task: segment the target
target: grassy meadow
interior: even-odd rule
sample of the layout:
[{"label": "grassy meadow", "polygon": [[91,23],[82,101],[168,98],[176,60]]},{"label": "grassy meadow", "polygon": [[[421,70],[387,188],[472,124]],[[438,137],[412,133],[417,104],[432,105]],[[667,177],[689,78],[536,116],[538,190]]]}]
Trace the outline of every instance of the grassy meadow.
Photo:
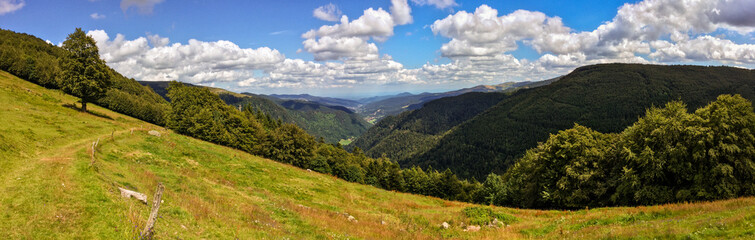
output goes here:
[{"label": "grassy meadow", "polygon": [[[55,90],[49,90],[17,78],[5,72],[0,72],[0,201],[0,237],[4,239],[135,239],[149,216],[150,206],[133,199],[121,199],[118,186],[147,194],[150,202],[158,182],[163,183],[166,189],[155,229],[156,239],[491,239],[514,238],[589,239],[635,238],[640,239],[755,239],[755,198],[743,198],[712,202],[673,204],[655,206],[585,209],[576,211],[532,210],[482,206],[383,190],[370,186],[356,184],[255,156],[236,150],[193,139],[92,104],[89,108],[92,113],[83,113],[74,108],[77,99]],[[483,226],[479,231],[465,231],[465,225],[490,223],[495,217],[502,223],[494,227]],[[99,140],[93,165],[91,159],[92,143]],[[148,134],[149,129],[162,133],[159,137]],[[443,222],[449,223],[449,229],[440,228]]]}]

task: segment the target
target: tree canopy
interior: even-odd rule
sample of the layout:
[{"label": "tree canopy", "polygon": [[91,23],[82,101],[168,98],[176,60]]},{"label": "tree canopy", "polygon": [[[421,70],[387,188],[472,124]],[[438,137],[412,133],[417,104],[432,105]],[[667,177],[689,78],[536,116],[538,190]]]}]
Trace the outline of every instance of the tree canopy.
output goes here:
[{"label": "tree canopy", "polygon": [[110,77],[110,73],[104,61],[99,56],[98,50],[95,40],[91,37],[86,35],[79,27],[74,32],[68,35],[62,47],[69,52],[61,59],[62,76],[61,81],[61,87],[63,91],[81,98],[82,111],[86,111],[86,103],[95,101],[104,96],[111,84]]}]

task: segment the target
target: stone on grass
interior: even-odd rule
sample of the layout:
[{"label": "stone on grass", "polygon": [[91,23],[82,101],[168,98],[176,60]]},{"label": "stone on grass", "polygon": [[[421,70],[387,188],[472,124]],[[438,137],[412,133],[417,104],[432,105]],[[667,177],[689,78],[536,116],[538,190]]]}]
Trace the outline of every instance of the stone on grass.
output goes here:
[{"label": "stone on grass", "polygon": [[154,136],[159,137],[161,136],[160,132],[159,132],[155,130],[151,130],[147,133]]},{"label": "stone on grass", "polygon": [[120,191],[122,197],[127,198],[133,197],[134,198],[141,201],[145,204],[147,204],[147,197],[145,194],[133,191],[118,187],[118,188]]},{"label": "stone on grass", "polygon": [[442,228],[444,229],[448,229],[450,226],[450,224],[446,222],[443,222],[441,225]]},{"label": "stone on grass", "polygon": [[479,226],[475,225],[471,225],[467,227],[464,231],[472,232],[476,232],[480,230],[482,228]]}]

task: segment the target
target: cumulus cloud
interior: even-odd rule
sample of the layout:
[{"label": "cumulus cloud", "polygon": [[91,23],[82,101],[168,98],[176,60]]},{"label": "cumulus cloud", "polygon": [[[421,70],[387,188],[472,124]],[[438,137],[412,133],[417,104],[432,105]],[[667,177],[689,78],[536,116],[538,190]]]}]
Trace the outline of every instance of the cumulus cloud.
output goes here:
[{"label": "cumulus cloud", "polygon": [[392,5],[391,5],[390,9],[393,20],[396,25],[403,25],[408,24],[413,22],[413,18],[411,15],[411,9],[408,4],[407,0],[391,0]]},{"label": "cumulus cloud", "polygon": [[380,8],[377,9],[369,8],[363,11],[363,15],[352,21],[345,15],[341,16],[339,24],[325,25],[317,29],[313,29],[302,34],[303,42],[303,50],[312,54],[317,61],[328,60],[377,60],[379,57],[377,48],[375,44],[368,41],[372,40],[380,42],[386,41],[389,37],[394,35],[394,27],[398,25],[404,25],[412,22],[411,10],[406,0],[392,0],[392,5],[390,8],[390,13]]},{"label": "cumulus cloud", "polygon": [[328,21],[332,21],[334,22],[339,20],[339,18],[342,14],[341,10],[335,5],[331,3],[327,5],[321,6],[317,8],[313,11],[313,16],[321,20]]},{"label": "cumulus cloud", "polygon": [[129,8],[134,7],[138,9],[139,13],[144,14],[151,14],[153,11],[155,5],[160,3],[164,1],[165,0],[121,0],[120,6],[123,12],[127,11]]},{"label": "cumulus cloud", "polygon": [[154,35],[128,40],[120,33],[112,40],[104,30],[94,30],[87,33],[96,40],[102,58],[112,67],[127,76],[146,81],[173,80],[195,83],[234,81],[253,77],[255,70],[270,69],[276,64],[284,60],[285,56],[276,50],[265,47],[255,49],[241,48],[232,42],[226,41],[205,42],[192,39],[186,44],[177,43],[169,44],[169,39]]},{"label": "cumulus cloud", "polygon": [[[753,1],[741,0],[681,1],[667,0],[648,0],[632,4],[626,4],[620,8],[614,18],[591,31],[577,32],[563,24],[558,16],[547,16],[540,12],[520,10],[500,16],[497,10],[483,4],[473,12],[461,11],[435,22],[430,26],[433,33],[451,39],[440,48],[441,55],[455,61],[445,67],[470,74],[463,66],[485,60],[509,66],[512,61],[507,58],[501,58],[525,44],[543,55],[533,61],[521,61],[518,69],[546,73],[563,73],[579,66],[590,64],[614,62],[649,63],[663,63],[695,61],[717,61],[736,64],[755,64],[755,47],[751,44],[738,44],[729,40],[708,35],[720,29],[746,34],[755,31],[755,7]],[[506,71],[515,74],[520,71]],[[491,77],[497,74],[488,73]]]},{"label": "cumulus cloud", "polygon": [[430,5],[437,7],[435,8],[443,9],[451,7],[458,6],[458,4],[454,1],[456,0],[412,0],[413,3],[419,5],[419,6]]},{"label": "cumulus cloud", "polygon": [[0,15],[2,15],[16,11],[20,9],[25,6],[25,1],[23,0],[0,0]]},{"label": "cumulus cloud", "polygon": [[100,19],[104,19],[106,16],[102,14],[96,13],[92,13],[90,16],[91,18],[96,20]]}]

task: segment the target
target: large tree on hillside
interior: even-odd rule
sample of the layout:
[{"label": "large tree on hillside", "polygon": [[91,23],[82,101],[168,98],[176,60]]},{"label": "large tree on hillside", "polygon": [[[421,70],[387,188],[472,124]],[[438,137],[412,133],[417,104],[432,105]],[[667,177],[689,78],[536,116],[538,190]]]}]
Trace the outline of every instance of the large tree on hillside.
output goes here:
[{"label": "large tree on hillside", "polygon": [[100,59],[95,40],[91,37],[86,35],[79,27],[74,32],[68,35],[62,47],[69,52],[61,59],[61,65],[63,72],[61,82],[61,87],[64,92],[80,97],[82,106],[81,110],[86,112],[86,103],[94,101],[98,99],[104,95],[111,84],[110,78],[110,74],[105,64],[104,60]]}]

